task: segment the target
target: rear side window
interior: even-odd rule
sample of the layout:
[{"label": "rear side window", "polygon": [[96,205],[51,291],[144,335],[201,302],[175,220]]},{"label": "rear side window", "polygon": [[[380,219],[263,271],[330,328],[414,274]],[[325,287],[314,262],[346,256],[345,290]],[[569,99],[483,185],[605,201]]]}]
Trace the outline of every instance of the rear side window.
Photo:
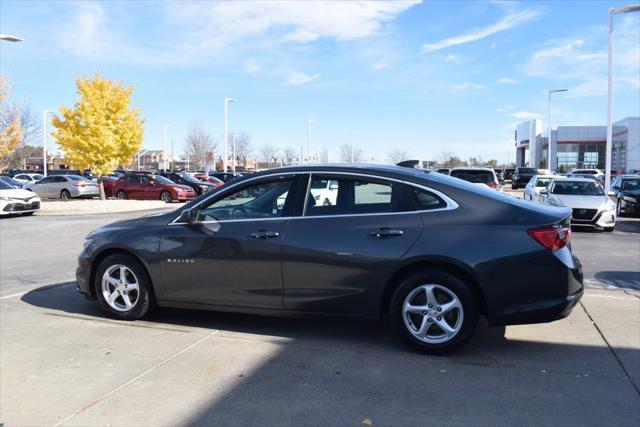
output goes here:
[{"label": "rear side window", "polygon": [[320,176],[314,175],[306,198],[306,204],[305,216],[351,215],[398,212],[413,210],[413,205],[403,185],[382,180],[370,179],[351,178],[340,176]]},{"label": "rear side window", "polygon": [[416,206],[416,210],[427,210],[438,209],[447,207],[446,202],[438,196],[431,192],[424,189],[419,188],[415,187],[409,187],[410,192],[414,198],[414,202]]}]

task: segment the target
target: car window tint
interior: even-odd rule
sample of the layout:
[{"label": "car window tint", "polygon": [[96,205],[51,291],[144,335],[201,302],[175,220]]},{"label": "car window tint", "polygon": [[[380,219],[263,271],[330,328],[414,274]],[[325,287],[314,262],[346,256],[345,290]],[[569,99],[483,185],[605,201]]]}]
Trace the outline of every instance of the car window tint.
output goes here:
[{"label": "car window tint", "polygon": [[640,179],[636,180],[632,179],[630,180],[624,180],[622,184],[622,190],[629,191],[636,191],[640,189]]},{"label": "car window tint", "polygon": [[139,176],[137,176],[133,175],[135,176],[130,176],[128,179],[128,183],[133,184],[140,184],[141,182],[141,177]]},{"label": "car window tint", "polygon": [[58,183],[62,183],[67,182],[67,180],[66,178],[61,176],[57,176],[56,178],[55,176],[54,182]]},{"label": "car window tint", "polygon": [[406,192],[400,186],[389,182],[373,180],[339,177],[318,176],[314,175],[307,196],[306,216],[317,216],[382,213],[412,210],[413,207]]},{"label": "car window tint", "polygon": [[283,216],[284,209],[293,179],[291,178],[285,178],[276,180],[249,185],[227,194],[223,198],[214,200],[211,204],[198,211],[197,216],[198,221],[228,220],[243,219],[279,217]]},{"label": "car window tint", "polygon": [[494,183],[494,175],[491,171],[475,170],[454,170],[449,174],[453,177],[465,180],[466,181],[474,183]]},{"label": "car window tint", "polygon": [[553,178],[538,178],[535,184],[535,187],[540,188],[547,188],[549,185],[553,180]]},{"label": "car window tint", "polygon": [[447,206],[445,201],[436,195],[424,189],[419,188],[410,186],[409,188],[411,192],[415,198],[416,210],[427,210],[443,208]]}]

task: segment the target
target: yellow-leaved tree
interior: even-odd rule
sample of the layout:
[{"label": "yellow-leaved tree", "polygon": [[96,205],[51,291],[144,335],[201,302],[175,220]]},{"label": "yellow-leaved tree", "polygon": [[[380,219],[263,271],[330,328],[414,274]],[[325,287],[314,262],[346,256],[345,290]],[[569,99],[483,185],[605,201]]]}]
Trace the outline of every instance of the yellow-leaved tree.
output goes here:
[{"label": "yellow-leaved tree", "polygon": [[65,153],[65,157],[73,167],[80,169],[90,169],[98,178],[101,199],[105,198],[102,176],[112,173],[118,166],[128,163],[141,146],[143,139],[143,131],[144,119],[140,118],[140,111],[136,108],[131,108],[131,95],[134,89],[104,78],[97,74],[93,78],[83,77],[75,79],[79,98],[72,109],[62,105],[60,109],[61,117],[54,116],[52,123],[56,129],[52,134]]},{"label": "yellow-leaved tree", "polygon": [[22,140],[24,133],[21,124],[20,117],[20,113],[9,101],[10,93],[8,80],[0,74],[0,169],[4,165],[6,159],[18,146]]}]

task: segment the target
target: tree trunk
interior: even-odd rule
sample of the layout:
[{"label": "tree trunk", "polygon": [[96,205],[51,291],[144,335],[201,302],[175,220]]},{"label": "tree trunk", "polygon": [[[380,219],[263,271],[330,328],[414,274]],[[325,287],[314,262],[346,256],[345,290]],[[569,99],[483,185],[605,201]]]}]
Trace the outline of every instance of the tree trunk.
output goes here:
[{"label": "tree trunk", "polygon": [[103,179],[102,175],[98,176],[97,180],[99,187],[100,199],[102,200],[106,200],[106,194],[104,188]]}]

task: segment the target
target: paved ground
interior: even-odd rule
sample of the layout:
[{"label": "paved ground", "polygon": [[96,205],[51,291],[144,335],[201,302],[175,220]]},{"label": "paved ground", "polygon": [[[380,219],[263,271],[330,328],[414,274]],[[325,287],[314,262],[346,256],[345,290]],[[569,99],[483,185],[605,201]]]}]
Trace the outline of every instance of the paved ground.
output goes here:
[{"label": "paved ground", "polygon": [[77,215],[94,214],[101,214],[122,212],[139,211],[154,209],[170,209],[175,206],[167,204],[160,200],[120,200],[110,199],[106,200],[92,199],[74,199],[66,201],[43,201],[40,210],[34,215],[41,216]]},{"label": "paved ground", "polygon": [[614,233],[574,233],[573,249],[582,259],[590,289],[569,318],[550,324],[495,328],[480,327],[479,333],[461,353],[444,358],[422,356],[406,349],[383,324],[337,320],[293,320],[163,309],[144,321],[125,323],[106,319],[95,304],[80,298],[73,288],[73,269],[84,235],[98,225],[138,215],[134,213],[50,218],[13,218],[0,221],[0,422],[7,426],[30,425],[236,425],[241,426],[390,425],[595,425],[638,426],[640,422],[640,294],[637,290],[640,221],[624,220]]}]

